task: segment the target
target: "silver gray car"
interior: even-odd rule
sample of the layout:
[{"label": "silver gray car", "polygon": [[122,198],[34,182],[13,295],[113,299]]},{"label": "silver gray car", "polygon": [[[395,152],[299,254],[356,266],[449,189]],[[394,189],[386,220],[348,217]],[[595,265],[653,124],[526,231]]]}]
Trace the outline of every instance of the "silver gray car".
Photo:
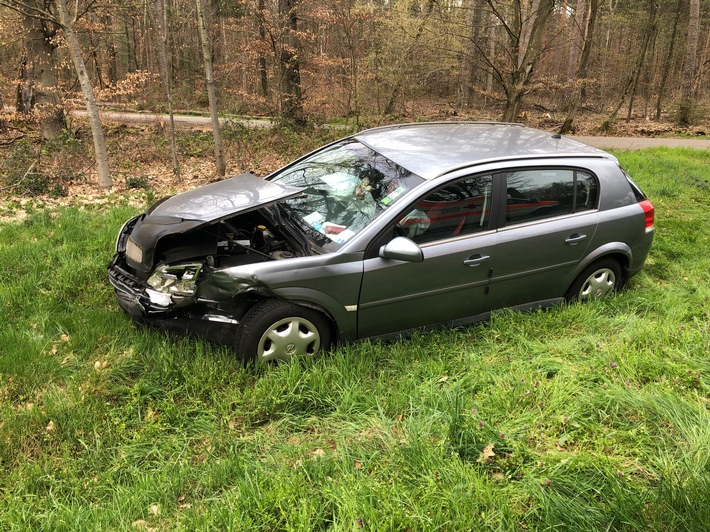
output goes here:
[{"label": "silver gray car", "polygon": [[566,301],[585,301],[608,296],[640,270],[648,254],[654,234],[654,207],[612,155],[567,138],[511,123],[410,123],[367,130],[320,148],[262,179],[248,173],[160,200],[143,213],[127,221],[119,233],[109,275],[120,307],[138,321],[200,334],[232,345],[242,358],[261,360],[287,359],[296,355],[313,355],[337,342],[373,337],[387,337],[435,325],[470,323],[487,318],[494,309],[540,307]]}]

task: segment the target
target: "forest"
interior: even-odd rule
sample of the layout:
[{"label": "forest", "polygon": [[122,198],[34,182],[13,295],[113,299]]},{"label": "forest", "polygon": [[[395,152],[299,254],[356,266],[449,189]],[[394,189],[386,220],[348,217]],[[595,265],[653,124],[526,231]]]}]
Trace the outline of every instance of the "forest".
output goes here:
[{"label": "forest", "polygon": [[[579,116],[596,116],[600,131],[609,130],[620,120],[642,120],[688,126],[707,123],[710,112],[710,0],[119,0],[0,0],[0,99],[6,106],[0,122],[4,148],[12,142],[11,129],[30,130],[43,139],[59,135],[67,126],[67,113],[76,108],[88,108],[101,185],[102,124],[97,108],[199,113],[211,111],[215,125],[217,116],[268,116],[293,126],[339,121],[359,127],[391,121],[478,119],[543,123],[546,128],[573,133]],[[217,163],[217,175],[224,175],[224,163]],[[103,186],[110,186],[110,177],[105,176]]]}]

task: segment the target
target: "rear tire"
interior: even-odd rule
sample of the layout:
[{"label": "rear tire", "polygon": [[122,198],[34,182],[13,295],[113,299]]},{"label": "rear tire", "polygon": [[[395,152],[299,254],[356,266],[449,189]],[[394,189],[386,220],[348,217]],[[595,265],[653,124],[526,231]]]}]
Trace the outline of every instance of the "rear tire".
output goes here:
[{"label": "rear tire", "polygon": [[240,356],[248,360],[263,362],[278,360],[288,360],[297,356],[313,356],[330,348],[332,336],[331,324],[323,314],[313,309],[274,299],[269,299],[256,304],[245,316],[236,338],[235,347]]},{"label": "rear tire", "polygon": [[592,264],[581,273],[572,285],[566,294],[566,298],[568,302],[578,301],[583,303],[597,299],[610,297],[622,284],[621,267],[617,260],[610,258],[604,258]]}]

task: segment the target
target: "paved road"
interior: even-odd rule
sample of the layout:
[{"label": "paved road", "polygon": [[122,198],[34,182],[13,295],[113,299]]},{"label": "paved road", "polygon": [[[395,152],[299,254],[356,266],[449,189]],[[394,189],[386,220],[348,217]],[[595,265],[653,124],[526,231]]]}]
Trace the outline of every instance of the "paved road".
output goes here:
[{"label": "paved road", "polygon": [[710,150],[710,139],[670,138],[623,137],[574,136],[571,136],[571,138],[598,148],[605,149],[635,150],[654,147],[683,147]]},{"label": "paved road", "polygon": [[[576,136],[571,136],[571,138],[598,148],[607,149],[632,150],[663,146],[670,147],[684,147],[710,150],[710,139],[668,138],[622,137]],[[168,115],[149,113],[103,112],[102,116],[111,120],[126,122],[155,122],[162,121],[166,124],[169,119]],[[219,119],[222,124],[229,122],[238,123],[250,128],[264,128],[273,126],[273,121],[269,119]],[[211,127],[211,122],[208,117],[200,116],[174,115],[175,123]],[[72,114],[78,117],[87,117],[86,111],[74,110]]]}]

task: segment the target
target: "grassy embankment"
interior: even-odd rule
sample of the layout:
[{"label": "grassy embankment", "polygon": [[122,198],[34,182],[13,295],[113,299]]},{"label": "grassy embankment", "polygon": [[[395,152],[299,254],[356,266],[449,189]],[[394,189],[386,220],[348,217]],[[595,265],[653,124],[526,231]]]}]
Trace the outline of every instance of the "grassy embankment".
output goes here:
[{"label": "grassy embankment", "polygon": [[169,529],[433,529],[530,528],[700,530],[710,522],[710,419],[708,398],[710,367],[710,153],[676,150],[655,150],[619,155],[657,207],[657,236],[647,268],[631,282],[628,290],[608,301],[525,314],[500,312],[488,324],[424,335],[386,345],[365,343],[339,349],[332,355],[264,368],[244,367],[225,349],[136,327],[117,310],[105,273],[117,229],[136,208],[118,205],[104,211],[72,208],[34,212],[23,222],[0,225],[0,507],[0,530]]}]

